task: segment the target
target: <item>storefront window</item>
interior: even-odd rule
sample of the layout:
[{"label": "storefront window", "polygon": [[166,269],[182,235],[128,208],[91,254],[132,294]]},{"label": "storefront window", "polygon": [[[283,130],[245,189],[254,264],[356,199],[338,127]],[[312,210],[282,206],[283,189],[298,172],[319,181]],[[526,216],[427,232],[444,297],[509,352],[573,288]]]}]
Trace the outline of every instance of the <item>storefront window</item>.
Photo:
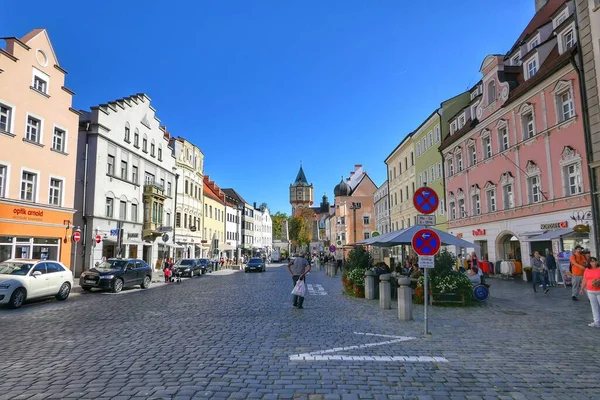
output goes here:
[{"label": "storefront window", "polygon": [[12,245],[6,245],[0,244],[0,262],[7,260],[12,258]]},{"label": "storefront window", "polygon": [[59,260],[60,246],[60,239],[56,238],[38,238],[16,237],[0,237],[0,261],[12,258],[26,258],[55,260]]}]

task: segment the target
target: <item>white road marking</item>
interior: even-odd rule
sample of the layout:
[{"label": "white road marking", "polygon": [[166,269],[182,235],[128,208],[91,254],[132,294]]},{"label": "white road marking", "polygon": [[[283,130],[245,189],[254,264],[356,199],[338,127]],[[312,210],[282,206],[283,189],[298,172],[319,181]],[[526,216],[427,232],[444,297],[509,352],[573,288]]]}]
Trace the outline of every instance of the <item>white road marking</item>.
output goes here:
[{"label": "white road marking", "polygon": [[327,293],[322,285],[318,284],[307,284],[307,288],[310,295],[327,295]]},{"label": "white road marking", "polygon": [[371,343],[359,345],[349,346],[298,354],[289,356],[290,361],[326,361],[330,360],[345,361],[365,361],[388,362],[449,362],[446,358],[442,357],[420,356],[368,356],[346,355],[326,355],[329,353],[351,350],[368,348],[378,346],[393,344],[416,339],[415,337],[386,335],[366,333],[353,332],[358,335],[383,337],[394,339],[381,342]]}]

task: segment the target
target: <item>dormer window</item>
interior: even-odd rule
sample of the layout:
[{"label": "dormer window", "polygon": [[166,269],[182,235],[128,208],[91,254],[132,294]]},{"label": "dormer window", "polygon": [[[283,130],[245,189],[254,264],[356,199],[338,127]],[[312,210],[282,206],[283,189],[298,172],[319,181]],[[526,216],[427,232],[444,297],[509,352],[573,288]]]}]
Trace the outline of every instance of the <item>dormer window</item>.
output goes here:
[{"label": "dormer window", "polygon": [[521,65],[520,58],[520,54],[516,54],[516,55],[512,57],[511,61],[511,65],[516,66],[517,66]]},{"label": "dormer window", "polygon": [[451,123],[451,134],[453,134],[457,129],[457,124],[456,120]]},{"label": "dormer window", "polygon": [[554,28],[555,28],[561,25],[568,17],[568,10],[566,7],[558,16],[554,21]]},{"label": "dormer window", "polygon": [[488,83],[487,93],[488,97],[488,104],[490,104],[494,102],[496,98],[496,91],[495,80],[493,80]]},{"label": "dormer window", "polygon": [[534,48],[539,45],[539,33],[535,38],[530,41],[528,45],[528,51],[532,50]]},{"label": "dormer window", "polygon": [[465,114],[462,114],[459,118],[458,123],[458,127],[459,129],[463,127],[465,124]]},{"label": "dormer window", "polygon": [[529,79],[534,76],[538,69],[537,60],[534,56],[529,62],[528,61],[526,67],[527,79]]},{"label": "dormer window", "polygon": [[565,32],[562,36],[562,38],[563,52],[570,48],[574,46],[575,42],[574,32],[573,29],[569,29],[569,30]]}]

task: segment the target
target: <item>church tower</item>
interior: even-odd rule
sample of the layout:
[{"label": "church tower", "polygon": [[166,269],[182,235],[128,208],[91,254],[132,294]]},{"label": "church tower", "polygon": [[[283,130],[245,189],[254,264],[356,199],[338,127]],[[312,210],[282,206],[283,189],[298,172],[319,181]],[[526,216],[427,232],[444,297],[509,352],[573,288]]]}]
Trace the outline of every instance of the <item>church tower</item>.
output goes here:
[{"label": "church tower", "polygon": [[298,210],[305,208],[309,208],[313,203],[313,185],[308,183],[301,164],[299,171],[295,180],[293,184],[290,184],[290,203],[292,207],[292,216],[297,214]]}]

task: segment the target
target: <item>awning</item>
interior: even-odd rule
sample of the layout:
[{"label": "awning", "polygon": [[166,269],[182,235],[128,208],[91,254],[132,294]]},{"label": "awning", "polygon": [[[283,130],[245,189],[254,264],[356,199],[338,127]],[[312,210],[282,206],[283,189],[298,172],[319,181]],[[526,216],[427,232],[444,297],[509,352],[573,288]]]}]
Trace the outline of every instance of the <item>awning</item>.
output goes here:
[{"label": "awning", "polygon": [[526,240],[531,242],[538,241],[550,241],[554,239],[556,239],[568,234],[574,233],[573,229],[571,228],[562,228],[564,229],[559,229],[548,231],[547,232],[530,238]]},{"label": "awning", "polygon": [[181,249],[185,248],[184,246],[176,244],[172,244],[168,243],[166,244],[164,244],[168,247],[176,248]]},{"label": "awning", "polygon": [[234,250],[237,248],[235,246],[224,244],[226,245],[222,245],[219,250],[223,251]]},{"label": "awning", "polygon": [[538,230],[540,231],[535,231],[523,232],[518,234],[519,237],[530,237],[540,235],[545,233],[547,231],[543,230]]}]

